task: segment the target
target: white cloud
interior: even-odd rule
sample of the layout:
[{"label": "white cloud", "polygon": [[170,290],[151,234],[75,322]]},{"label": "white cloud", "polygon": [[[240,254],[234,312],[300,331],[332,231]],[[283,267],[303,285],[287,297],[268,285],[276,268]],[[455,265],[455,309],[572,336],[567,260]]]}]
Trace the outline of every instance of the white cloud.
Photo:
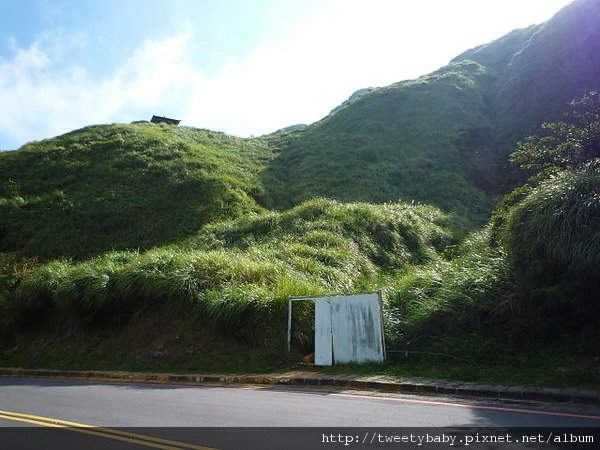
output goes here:
[{"label": "white cloud", "polygon": [[[41,47],[40,43],[36,42],[27,49],[18,50],[11,61],[0,61],[0,91],[3,105],[0,114],[0,129],[8,135],[17,137],[25,134],[38,119],[34,118],[51,105],[52,110],[60,106],[59,99],[55,98],[55,92],[62,82],[60,78],[52,80],[48,76],[48,70],[51,65],[49,55]],[[53,120],[52,116],[45,120]],[[71,70],[72,75],[76,74]]]},{"label": "white cloud", "polygon": [[188,91],[194,88],[194,84],[202,81],[203,77],[201,71],[193,68],[190,57],[187,52],[188,44],[193,37],[193,31],[190,25],[186,24],[185,30],[177,35],[167,37],[160,40],[148,40],[138,49],[134,53],[118,71],[117,78],[121,84],[122,95],[128,103],[137,107],[152,107],[162,102],[167,94],[172,95],[178,91]]}]

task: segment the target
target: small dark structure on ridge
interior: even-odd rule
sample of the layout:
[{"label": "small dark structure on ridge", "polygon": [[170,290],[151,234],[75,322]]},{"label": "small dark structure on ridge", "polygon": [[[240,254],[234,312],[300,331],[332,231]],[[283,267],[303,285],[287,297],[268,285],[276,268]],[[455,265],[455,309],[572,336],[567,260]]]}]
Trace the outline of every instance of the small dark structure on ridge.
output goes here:
[{"label": "small dark structure on ridge", "polygon": [[163,123],[176,126],[180,124],[180,120],[173,119],[165,117],[153,115],[151,121],[153,123]]}]

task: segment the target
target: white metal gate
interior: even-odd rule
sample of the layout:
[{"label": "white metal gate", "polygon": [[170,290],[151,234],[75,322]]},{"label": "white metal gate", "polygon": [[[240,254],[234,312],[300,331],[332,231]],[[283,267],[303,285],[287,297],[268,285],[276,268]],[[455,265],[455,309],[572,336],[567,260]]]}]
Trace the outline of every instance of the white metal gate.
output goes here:
[{"label": "white metal gate", "polygon": [[298,300],[313,300],[315,304],[315,365],[330,365],[334,363],[365,362],[382,362],[385,358],[385,347],[383,331],[381,296],[379,292],[367,294],[343,295],[320,297],[290,297],[289,302],[288,333],[288,347],[291,340],[292,302]]}]

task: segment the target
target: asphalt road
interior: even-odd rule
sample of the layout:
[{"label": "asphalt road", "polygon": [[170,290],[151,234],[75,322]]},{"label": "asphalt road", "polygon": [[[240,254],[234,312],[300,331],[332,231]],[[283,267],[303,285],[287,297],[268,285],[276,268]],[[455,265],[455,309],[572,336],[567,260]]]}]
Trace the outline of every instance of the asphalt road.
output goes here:
[{"label": "asphalt road", "polygon": [[[349,427],[380,429],[387,427],[434,427],[457,428],[494,427],[499,430],[514,427],[600,427],[600,408],[577,409],[572,406],[528,405],[491,402],[480,402],[434,397],[421,397],[397,395],[383,395],[331,390],[299,390],[258,387],[199,387],[133,384],[118,384],[28,379],[0,378],[0,430],[12,430],[17,438],[22,437],[19,428],[38,425],[32,415],[101,427],[147,431],[147,427],[178,428],[167,436],[186,438],[183,427],[224,427],[328,427],[334,430]],[[78,434],[46,429],[44,436],[61,436]],[[252,448],[226,442],[224,448]],[[220,430],[220,434],[233,439],[235,433]],[[61,448],[79,448],[78,444],[63,444]],[[203,445],[220,444],[210,437]],[[3,414],[20,413],[20,417],[6,418]],[[83,435],[68,439],[86,439]],[[289,445],[271,448],[294,448]],[[326,439],[320,432],[319,439]],[[94,448],[86,443],[85,448]],[[47,438],[40,436],[46,444]],[[166,436],[162,431],[157,435]]]}]

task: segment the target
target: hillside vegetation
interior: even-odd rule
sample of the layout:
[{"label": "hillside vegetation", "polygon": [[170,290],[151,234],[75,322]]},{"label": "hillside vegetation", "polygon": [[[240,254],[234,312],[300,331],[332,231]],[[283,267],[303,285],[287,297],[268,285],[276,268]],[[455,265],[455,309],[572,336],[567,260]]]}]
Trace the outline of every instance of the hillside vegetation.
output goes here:
[{"label": "hillside vegetation", "polygon": [[597,363],[600,315],[600,279],[597,275],[600,251],[600,94],[593,92],[571,103],[572,110],[565,114],[563,121],[544,124],[546,134],[541,137],[531,136],[521,143],[511,158],[532,171],[530,180],[503,198],[496,208],[490,224],[448,252],[449,260],[435,260],[422,267],[414,267],[389,287],[390,316],[398,318],[393,327],[395,341],[411,347],[434,349],[456,355],[468,353],[470,358],[491,363],[522,357],[524,352],[546,348],[553,361],[550,367],[561,366],[564,374],[588,376],[589,383],[597,385],[600,379],[600,368]]},{"label": "hillside vegetation", "polygon": [[294,205],[298,201],[316,196],[330,196],[343,201],[355,200],[381,202],[397,199],[415,200],[435,205],[465,220],[483,222],[489,213],[492,203],[487,195],[476,186],[464,162],[469,159],[484,173],[488,170],[485,166],[485,155],[468,155],[467,141],[484,140],[490,133],[491,124],[485,114],[487,108],[485,88],[490,81],[486,68],[472,62],[463,62],[412,81],[399,83],[385,88],[372,89],[341,110],[301,131],[289,134],[278,156],[266,172],[286,186],[284,198],[277,198],[278,184],[273,182],[264,183],[277,207]]},{"label": "hillside vegetation", "polygon": [[523,181],[523,175],[508,166],[508,156],[520,138],[539,130],[541,122],[560,118],[569,101],[593,89],[600,90],[600,1],[577,0],[545,23],[520,30],[459,55],[447,66],[415,80],[399,82],[387,87],[363,89],[322,120],[306,127],[292,127],[261,138],[241,139],[206,130],[148,124],[96,126],[28,145],[17,151],[0,153],[0,250],[33,257],[86,257],[108,250],[142,249],[180,241],[214,220],[231,219],[262,208],[284,210],[313,197],[324,197],[344,201],[383,202],[414,201],[430,204],[450,214],[463,234],[485,224],[496,199]]},{"label": "hillside vegetation", "polygon": [[[433,205],[455,214],[465,223],[484,225],[496,199],[524,181],[522,174],[508,164],[508,157],[520,138],[538,132],[542,122],[558,120],[570,101],[592,90],[600,90],[600,3],[596,0],[576,0],[547,22],[520,30],[516,30],[497,40],[468,51],[454,58],[449,65],[415,80],[403,81],[386,87],[361,90],[326,118],[300,131],[288,134],[287,141],[269,169],[266,187],[272,194],[272,206],[286,207],[316,195],[332,197],[342,200],[382,201],[415,200]],[[280,185],[286,186],[285,196],[278,196]]]},{"label": "hillside vegetation", "polygon": [[261,210],[256,198],[261,198],[262,188],[257,180],[258,174],[274,153],[262,139],[240,139],[217,132],[144,123],[128,125],[109,125],[88,127],[59,137],[29,144],[16,151],[0,153],[0,251],[17,253],[22,256],[49,258],[60,256],[82,258],[113,249],[143,249],[178,241],[193,234],[204,224]]}]

